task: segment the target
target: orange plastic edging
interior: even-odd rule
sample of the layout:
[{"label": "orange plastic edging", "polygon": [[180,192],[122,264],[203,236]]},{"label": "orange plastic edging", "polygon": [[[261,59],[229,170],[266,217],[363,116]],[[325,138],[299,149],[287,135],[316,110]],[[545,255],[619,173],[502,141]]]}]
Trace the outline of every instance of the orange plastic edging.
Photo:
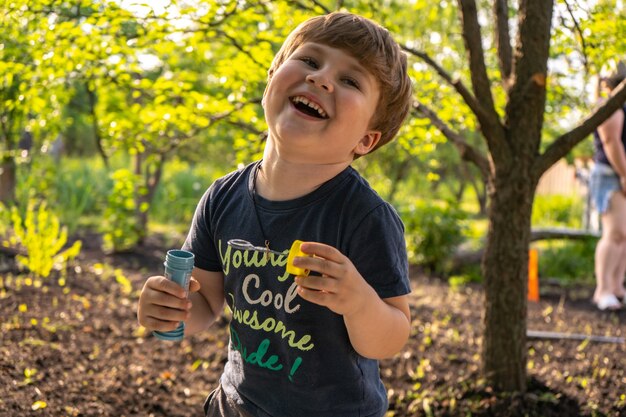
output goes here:
[{"label": "orange plastic edging", "polygon": [[529,249],[528,274],[528,301],[539,302],[539,289],[538,266],[538,253],[537,249]]}]

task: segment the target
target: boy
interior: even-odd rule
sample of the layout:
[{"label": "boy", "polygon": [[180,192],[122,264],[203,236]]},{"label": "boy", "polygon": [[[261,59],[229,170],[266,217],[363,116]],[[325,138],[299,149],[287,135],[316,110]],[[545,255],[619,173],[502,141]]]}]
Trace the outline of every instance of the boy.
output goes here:
[{"label": "boy", "polygon": [[[395,355],[404,346],[410,331],[408,270],[402,224],[396,212],[374,192],[350,165],[353,160],[374,150],[393,139],[409,109],[411,94],[406,58],[386,30],[367,19],[347,13],[336,13],[307,20],[292,32],[271,64],[263,104],[269,132],[262,160],[217,180],[200,200],[184,247],[196,255],[189,301],[180,287],[160,276],[149,277],[142,291],[138,308],[139,323],[151,330],[172,331],[180,320],[186,320],[186,335],[208,328],[222,312],[225,299],[232,313],[228,359],[218,388],[210,394],[205,404],[206,416],[383,416],[388,407],[386,392],[379,375],[378,360]],[[312,271],[310,276],[290,276],[285,269],[288,250],[295,239],[304,240],[301,249],[308,256],[295,258],[294,266]],[[271,249],[273,253],[246,250],[227,244],[234,238]]]}]

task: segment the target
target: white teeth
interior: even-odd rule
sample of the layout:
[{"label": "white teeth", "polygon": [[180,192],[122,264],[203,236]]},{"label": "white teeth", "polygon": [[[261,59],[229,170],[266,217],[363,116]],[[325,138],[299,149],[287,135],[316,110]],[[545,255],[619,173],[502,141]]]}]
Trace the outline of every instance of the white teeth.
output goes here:
[{"label": "white teeth", "polygon": [[296,96],[291,100],[295,103],[299,103],[298,102],[302,103],[315,110],[316,110],[321,117],[326,118],[328,117],[326,112],[318,105],[315,103],[310,101],[306,98],[301,96]]}]

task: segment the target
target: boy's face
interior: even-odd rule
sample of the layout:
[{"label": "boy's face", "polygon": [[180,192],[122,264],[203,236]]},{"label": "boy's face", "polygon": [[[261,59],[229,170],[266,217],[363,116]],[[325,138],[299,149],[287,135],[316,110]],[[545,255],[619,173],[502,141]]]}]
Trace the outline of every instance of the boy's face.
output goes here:
[{"label": "boy's face", "polygon": [[326,163],[351,162],[355,154],[361,155],[370,151],[380,139],[381,133],[369,127],[377,105],[379,96],[379,87],[375,77],[361,65],[358,60],[340,49],[317,43],[304,43],[294,51],[276,71],[267,87],[263,101],[270,139],[281,155],[295,162]]}]

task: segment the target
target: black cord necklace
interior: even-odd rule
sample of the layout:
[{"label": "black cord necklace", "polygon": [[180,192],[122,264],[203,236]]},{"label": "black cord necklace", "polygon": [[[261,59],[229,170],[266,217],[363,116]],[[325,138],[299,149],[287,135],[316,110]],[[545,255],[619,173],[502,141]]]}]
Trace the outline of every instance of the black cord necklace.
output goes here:
[{"label": "black cord necklace", "polygon": [[252,192],[252,197],[255,215],[264,241],[264,245],[266,249],[265,254],[266,259],[270,251],[270,243],[264,230],[263,227],[258,210],[256,197],[257,195],[257,180],[259,172],[261,169],[262,161],[261,159],[255,167],[253,175]]}]

